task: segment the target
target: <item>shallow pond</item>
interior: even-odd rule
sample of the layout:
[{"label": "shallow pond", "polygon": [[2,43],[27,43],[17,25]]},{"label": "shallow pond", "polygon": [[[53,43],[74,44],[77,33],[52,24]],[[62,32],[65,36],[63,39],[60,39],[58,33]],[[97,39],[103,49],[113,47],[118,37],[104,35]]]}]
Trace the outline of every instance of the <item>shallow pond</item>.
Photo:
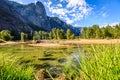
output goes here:
[{"label": "shallow pond", "polygon": [[22,44],[20,45],[12,45],[0,46],[0,54],[5,55],[7,54],[12,55],[15,57],[20,58],[20,64],[23,64],[29,66],[27,65],[33,66],[37,69],[46,67],[59,66],[65,65],[66,61],[67,63],[73,55],[74,54],[78,53],[79,52],[79,48],[68,47],[66,48],[51,48],[37,47],[33,47],[26,45]]}]

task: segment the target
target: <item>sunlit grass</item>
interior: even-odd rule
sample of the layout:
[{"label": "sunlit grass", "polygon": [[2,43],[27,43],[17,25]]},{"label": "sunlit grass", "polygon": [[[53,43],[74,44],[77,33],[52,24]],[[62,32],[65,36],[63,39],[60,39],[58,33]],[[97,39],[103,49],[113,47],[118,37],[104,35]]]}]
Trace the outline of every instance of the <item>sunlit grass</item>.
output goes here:
[{"label": "sunlit grass", "polygon": [[17,61],[19,60],[15,59],[11,59],[12,57],[13,56],[6,57],[2,56],[1,58],[0,56],[0,80],[35,80],[33,70],[35,68],[31,67],[27,67],[20,65],[19,65]]},{"label": "sunlit grass", "polygon": [[[98,45],[92,46],[94,45],[88,46],[84,46],[80,47],[80,51],[78,52],[80,57],[75,57],[75,60],[71,60],[70,62],[65,63],[65,66],[62,74],[66,75],[67,79],[68,80],[119,80],[120,78],[120,45],[118,44],[116,45]],[[34,74],[35,74],[33,69],[35,68],[31,67],[19,65],[19,61],[22,61],[14,58],[16,55],[20,57],[22,57],[19,55],[23,55],[23,58],[26,60],[31,60],[33,59],[33,63],[31,62],[30,61],[30,65],[34,63],[36,64],[40,63],[40,61],[38,60],[39,62],[34,62],[34,58],[33,56],[37,56],[35,58],[37,57],[37,59],[40,58],[41,52],[42,50],[45,54],[48,53],[53,55],[53,51],[56,57],[58,57],[62,58],[66,52],[70,52],[72,50],[68,51],[65,48],[65,52],[64,50],[56,50],[56,49],[51,51],[51,50],[44,51],[44,49],[38,50],[40,49],[36,49],[37,51],[34,50],[34,53],[38,52],[38,53],[36,54],[30,53],[29,50],[31,50],[26,48],[24,49],[16,49],[16,48],[12,50],[13,49],[8,49],[7,53],[11,52],[11,54],[10,53],[9,57],[3,56],[5,55],[9,56],[7,55],[9,54],[5,54],[5,50],[1,48],[2,51],[0,53],[1,53],[0,56],[0,80],[34,80]],[[64,52],[65,53],[59,56],[57,53],[57,52],[62,53]],[[18,51],[18,55],[16,52],[19,50],[21,50],[20,54]],[[74,55],[71,54],[69,57],[71,56],[73,57]],[[52,78],[52,74],[49,74],[51,77]],[[24,50],[28,50],[28,51],[24,52]],[[52,61],[48,63],[52,64]],[[14,55],[15,56],[10,56],[12,55],[10,54]],[[55,56],[51,56],[49,57],[53,57]],[[33,49],[31,47],[32,51]],[[29,51],[29,56],[28,53]],[[32,59],[31,56],[33,57]],[[44,58],[44,55],[43,56]]]},{"label": "sunlit grass", "polygon": [[78,59],[76,58],[77,61],[72,63],[64,68],[64,72],[66,75],[68,79],[69,80],[119,80],[120,78],[120,46],[119,44],[117,45],[103,45],[91,46],[88,51],[88,49],[83,48],[84,51],[85,49],[85,53],[80,53],[80,59]]}]

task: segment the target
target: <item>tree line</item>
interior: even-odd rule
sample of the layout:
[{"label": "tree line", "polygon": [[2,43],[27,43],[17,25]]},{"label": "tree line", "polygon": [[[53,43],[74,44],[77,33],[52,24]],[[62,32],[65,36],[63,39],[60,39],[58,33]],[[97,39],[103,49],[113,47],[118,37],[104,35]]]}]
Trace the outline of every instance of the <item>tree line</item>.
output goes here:
[{"label": "tree line", "polygon": [[[52,32],[47,32],[43,31],[39,30],[41,31],[35,31],[35,32],[31,34],[32,38],[34,41],[41,40],[55,40],[68,39],[75,39],[75,36],[70,29],[67,29],[67,31],[65,33],[64,30],[60,29],[53,28],[51,31]],[[21,33],[21,41],[24,41],[28,39],[28,38],[27,34],[26,34],[22,32]]]},{"label": "tree line", "polygon": [[88,39],[92,38],[99,39],[111,38],[112,39],[120,38],[120,24],[116,24],[118,25],[112,26],[108,25],[104,27],[99,27],[99,25],[94,25],[90,27],[84,27],[82,28],[80,37],[83,38]]},{"label": "tree line", "polygon": [[55,40],[68,39],[74,39],[75,36],[74,35],[70,29],[68,29],[65,33],[64,30],[60,29],[53,28],[51,31],[52,32],[39,31],[35,31],[33,35],[33,40],[46,40],[44,39],[48,40],[55,39]]},{"label": "tree line", "polygon": [[[35,31],[30,34],[29,34],[31,37],[31,39],[28,38],[28,36],[29,35],[23,32],[21,32],[20,37],[21,37],[21,41],[32,40],[53,40],[53,39],[55,40],[68,39],[66,40],[79,38],[90,39],[107,39],[105,38],[109,39],[107,38],[113,39],[120,38],[120,24],[116,24],[118,25],[112,26],[108,25],[104,27],[99,27],[99,25],[94,25],[89,27],[85,27],[81,28],[80,33],[80,35],[79,36],[75,36],[70,29],[68,29],[65,31],[61,29],[53,28],[50,32],[40,31],[42,30],[38,31]],[[15,37],[13,36],[12,36],[10,31],[6,30],[2,30],[4,31],[0,31],[0,39],[7,41],[11,40]]]}]

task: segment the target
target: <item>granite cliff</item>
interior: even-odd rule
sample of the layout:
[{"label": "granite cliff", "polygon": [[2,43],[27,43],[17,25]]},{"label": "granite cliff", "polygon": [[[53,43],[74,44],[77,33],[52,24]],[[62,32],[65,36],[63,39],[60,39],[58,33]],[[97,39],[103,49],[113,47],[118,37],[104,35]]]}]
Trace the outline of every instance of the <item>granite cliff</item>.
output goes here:
[{"label": "granite cliff", "polygon": [[13,35],[14,33],[19,34],[20,32],[24,32],[29,33],[32,31],[39,30],[49,31],[47,32],[51,31],[52,28],[57,28],[62,29],[66,31],[67,29],[71,29],[71,31],[77,35],[79,34],[79,30],[78,28],[74,28],[74,27],[64,22],[58,18],[56,17],[51,17],[47,16],[46,11],[44,5],[40,2],[38,1],[36,4],[32,3],[25,5],[21,4],[11,1],[5,0],[1,0],[0,3],[0,30],[2,30],[6,29],[12,31]]}]

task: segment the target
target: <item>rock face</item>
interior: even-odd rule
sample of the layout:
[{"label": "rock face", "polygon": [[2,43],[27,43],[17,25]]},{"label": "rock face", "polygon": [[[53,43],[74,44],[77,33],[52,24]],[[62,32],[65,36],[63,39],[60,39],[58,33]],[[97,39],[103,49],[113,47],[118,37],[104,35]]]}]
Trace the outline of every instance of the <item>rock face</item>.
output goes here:
[{"label": "rock face", "polygon": [[22,17],[24,16],[22,16],[15,10],[3,0],[1,0],[0,3],[0,30],[8,30],[12,31],[12,33],[16,35],[20,33],[22,30],[22,32],[31,33],[29,32],[33,30],[31,28],[28,24],[27,26],[26,20]]},{"label": "rock face", "polygon": [[17,10],[16,11],[20,13],[27,21],[29,24],[35,25],[39,28],[43,29],[47,31],[50,31],[51,29],[51,27],[48,20],[47,19],[46,11],[45,10],[44,5],[40,2],[39,1],[35,4],[33,3],[26,5],[19,4],[14,2],[10,2],[11,5],[12,3],[13,8]]},{"label": "rock face", "polygon": [[47,16],[44,5],[40,2],[39,1],[35,4],[33,3],[26,5],[20,4],[12,1],[4,0],[0,0],[0,30],[6,29],[11,31],[15,33],[17,32],[18,33],[23,32],[30,33],[31,31],[40,30],[49,31],[47,32],[51,31],[52,28],[57,28],[62,29],[66,31],[67,29],[71,29],[73,33],[78,34],[79,34],[79,29],[74,28],[70,25],[67,24],[59,19],[60,18],[55,17],[51,17]]}]

